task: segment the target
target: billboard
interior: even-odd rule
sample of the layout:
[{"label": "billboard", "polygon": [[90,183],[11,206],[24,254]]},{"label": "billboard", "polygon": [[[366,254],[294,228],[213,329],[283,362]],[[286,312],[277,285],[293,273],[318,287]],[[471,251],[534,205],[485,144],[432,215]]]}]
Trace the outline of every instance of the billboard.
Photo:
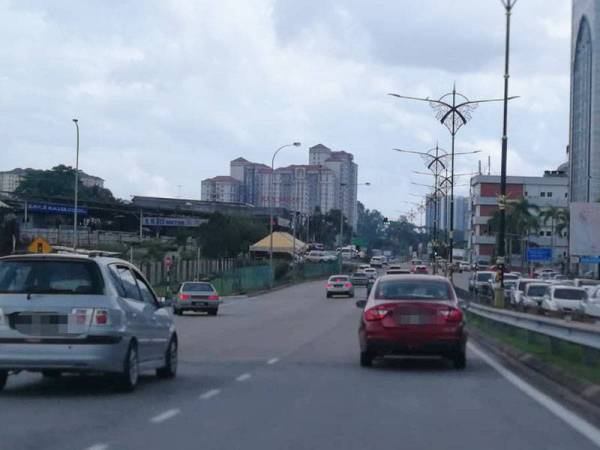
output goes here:
[{"label": "billboard", "polygon": [[594,203],[572,202],[570,206],[570,254],[574,256],[596,256],[600,255],[600,203]]}]

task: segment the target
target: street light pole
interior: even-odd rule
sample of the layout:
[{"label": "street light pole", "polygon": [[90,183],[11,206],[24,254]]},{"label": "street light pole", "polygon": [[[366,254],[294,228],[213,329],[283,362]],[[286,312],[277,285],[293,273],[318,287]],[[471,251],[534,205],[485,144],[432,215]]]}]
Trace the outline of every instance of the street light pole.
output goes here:
[{"label": "street light pole", "polygon": [[270,235],[269,258],[269,262],[271,273],[270,287],[273,287],[274,281],[273,253],[273,218],[274,188],[274,166],[275,158],[280,151],[285,148],[294,146],[295,147],[301,146],[301,142],[295,142],[293,143],[284,145],[278,148],[274,153],[272,158],[271,169],[271,174],[269,186],[269,227]]},{"label": "street light pole", "polygon": [[76,161],[75,174],[74,197],[74,213],[73,236],[73,250],[76,251],[78,244],[77,228],[78,212],[78,197],[79,163],[79,146],[80,142],[79,131],[78,119],[72,119],[75,125],[76,129]]},{"label": "street light pole", "polygon": [[499,208],[500,210],[500,228],[498,238],[498,255],[501,260],[500,281],[501,287],[504,287],[504,260],[506,251],[505,247],[506,225],[506,199],[507,169],[507,160],[508,138],[507,134],[508,120],[509,81],[510,35],[510,22],[512,10],[517,0],[502,0],[502,3],[505,8],[506,14],[505,58],[504,89],[503,128],[502,142],[501,161],[500,194]]},{"label": "street light pole", "polygon": [[[454,84],[452,92],[444,95],[438,100],[406,96],[392,93],[388,95],[403,99],[427,102],[436,113],[436,119],[448,129],[451,134],[452,141],[451,156],[451,191],[450,214],[451,218],[450,231],[450,236],[449,261],[452,262],[453,230],[454,203],[453,198],[454,174],[455,138],[458,131],[471,120],[473,111],[478,107],[480,103],[486,103],[510,100],[517,97],[513,97],[506,99],[485,99],[472,101],[463,95],[457,92]],[[517,0],[510,0],[514,2]]]}]

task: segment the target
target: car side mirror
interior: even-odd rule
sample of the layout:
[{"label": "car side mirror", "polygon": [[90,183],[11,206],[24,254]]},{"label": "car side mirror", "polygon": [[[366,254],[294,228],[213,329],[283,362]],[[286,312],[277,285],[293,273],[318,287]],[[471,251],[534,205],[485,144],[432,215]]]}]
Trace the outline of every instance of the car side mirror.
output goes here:
[{"label": "car side mirror", "polygon": [[357,300],[356,303],[356,307],[362,309],[364,309],[367,303],[367,300]]}]

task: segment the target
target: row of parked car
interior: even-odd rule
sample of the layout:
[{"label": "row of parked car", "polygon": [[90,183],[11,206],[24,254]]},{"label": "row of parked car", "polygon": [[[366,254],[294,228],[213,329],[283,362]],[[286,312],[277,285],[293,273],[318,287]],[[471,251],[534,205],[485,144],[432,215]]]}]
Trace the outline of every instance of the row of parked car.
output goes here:
[{"label": "row of parked car", "polygon": [[[553,315],[568,315],[578,317],[595,317],[600,318],[600,280],[596,280],[581,278],[571,279],[550,269],[544,269],[538,273],[535,278],[515,272],[505,273],[504,278],[505,299],[508,299],[508,304],[515,309],[525,311],[533,311],[544,314]],[[469,289],[481,299],[486,300],[491,298],[495,289],[499,285],[495,271],[479,271],[474,273],[469,282]]]}]

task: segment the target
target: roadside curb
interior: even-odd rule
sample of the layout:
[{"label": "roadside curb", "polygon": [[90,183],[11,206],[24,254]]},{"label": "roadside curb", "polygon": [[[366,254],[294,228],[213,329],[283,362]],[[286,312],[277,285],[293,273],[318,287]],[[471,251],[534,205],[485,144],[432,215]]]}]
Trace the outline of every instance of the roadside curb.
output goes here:
[{"label": "roadside curb", "polygon": [[568,408],[580,414],[598,426],[600,426],[600,385],[582,380],[553,365],[546,362],[529,353],[523,352],[492,337],[486,335],[476,329],[469,327],[469,336],[488,352],[492,354],[511,370],[542,391],[557,399]]}]

